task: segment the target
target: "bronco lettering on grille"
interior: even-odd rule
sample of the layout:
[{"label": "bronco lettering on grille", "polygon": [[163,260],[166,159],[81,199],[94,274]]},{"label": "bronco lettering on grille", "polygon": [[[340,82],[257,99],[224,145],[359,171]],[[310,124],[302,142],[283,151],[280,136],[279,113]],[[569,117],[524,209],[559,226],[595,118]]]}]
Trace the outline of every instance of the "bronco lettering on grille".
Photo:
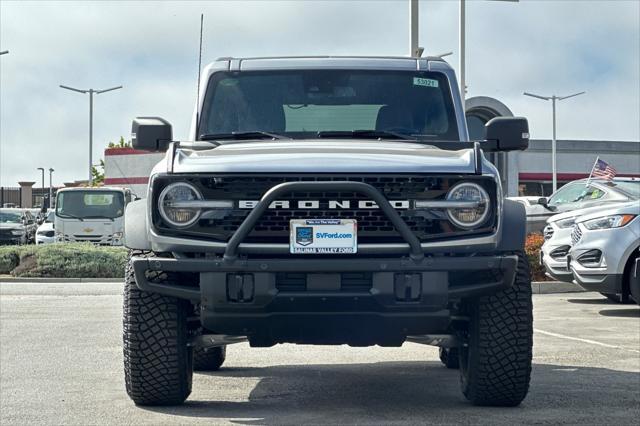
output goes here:
[{"label": "bronco lettering on grille", "polygon": [[[318,209],[322,208],[333,209],[348,209],[352,208],[363,209],[377,209],[378,207],[374,201],[368,200],[361,200],[352,202],[349,200],[329,200],[321,202],[320,200],[301,200],[297,201],[277,200],[270,204],[269,209]],[[243,209],[253,209],[260,202],[256,200],[240,200],[238,203],[238,208]],[[389,200],[390,205],[397,209],[409,209],[410,204],[408,200]]]}]

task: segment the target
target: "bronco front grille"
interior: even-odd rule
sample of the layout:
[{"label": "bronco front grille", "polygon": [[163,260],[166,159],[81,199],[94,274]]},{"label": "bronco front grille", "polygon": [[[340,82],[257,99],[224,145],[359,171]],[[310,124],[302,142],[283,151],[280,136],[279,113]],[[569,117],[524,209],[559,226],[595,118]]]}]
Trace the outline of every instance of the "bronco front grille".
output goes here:
[{"label": "bronco front grille", "polygon": [[[471,231],[455,227],[448,219],[445,210],[420,210],[401,208],[397,209],[398,213],[420,240],[430,240],[455,236],[486,234],[494,231],[496,224],[495,210],[496,188],[493,179],[481,176],[354,175],[276,176],[268,175],[182,176],[161,176],[154,181],[154,203],[157,203],[157,194],[169,183],[178,180],[187,181],[197,186],[206,200],[233,200],[236,206],[232,209],[205,212],[197,223],[186,229],[176,230],[165,224],[154,208],[154,224],[161,233],[227,241],[252,210],[240,208],[238,201],[257,201],[272,187],[285,182],[342,181],[364,182],[378,189],[389,201],[424,200],[441,200],[445,198],[448,190],[460,180],[472,180],[485,188],[492,200],[490,216],[481,227]],[[346,219],[356,219],[358,228],[358,242],[363,243],[390,243],[403,241],[396,229],[380,209],[372,208],[358,208],[358,202],[368,200],[367,196],[359,193],[345,192],[314,191],[285,193],[277,200],[288,201],[291,208],[268,209],[244,242],[265,243],[289,243],[289,223],[291,219],[319,218]],[[319,202],[319,209],[298,208],[298,201],[314,200]],[[349,208],[328,208],[330,200],[349,201]]]}]

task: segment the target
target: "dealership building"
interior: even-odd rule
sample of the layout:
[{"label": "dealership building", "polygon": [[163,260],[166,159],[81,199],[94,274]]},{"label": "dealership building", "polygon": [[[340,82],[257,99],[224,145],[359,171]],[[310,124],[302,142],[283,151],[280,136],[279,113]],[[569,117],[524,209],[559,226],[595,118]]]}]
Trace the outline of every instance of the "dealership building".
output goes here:
[{"label": "dealership building", "polygon": [[[568,140],[557,140],[557,174],[558,186],[577,179],[588,177],[596,158],[604,160],[616,169],[619,176],[640,177],[640,141]],[[549,196],[552,190],[551,151],[551,140],[531,140],[527,151],[504,153],[491,153],[487,155],[500,171],[504,190],[507,196]],[[123,186],[130,187],[139,197],[145,197],[148,177],[154,165],[164,157],[163,153],[150,153],[129,148],[112,148],[105,151],[105,185]],[[474,140],[482,140],[484,124],[494,117],[514,115],[503,103],[495,99],[486,97],[476,97],[466,100],[467,116],[470,138]]]}]

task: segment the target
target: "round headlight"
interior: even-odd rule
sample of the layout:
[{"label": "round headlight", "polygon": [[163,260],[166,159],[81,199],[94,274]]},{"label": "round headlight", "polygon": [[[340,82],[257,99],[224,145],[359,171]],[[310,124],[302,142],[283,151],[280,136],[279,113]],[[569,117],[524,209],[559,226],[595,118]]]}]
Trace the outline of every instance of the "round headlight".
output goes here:
[{"label": "round headlight", "polygon": [[489,197],[486,191],[480,186],[474,183],[461,183],[453,187],[447,195],[447,200],[451,201],[468,202],[476,202],[478,205],[471,207],[454,207],[447,210],[449,219],[456,225],[462,228],[470,229],[477,226],[484,222],[488,215],[490,208]]},{"label": "round headlight", "polygon": [[185,227],[190,225],[197,221],[200,215],[201,210],[197,208],[193,208],[186,206],[180,206],[181,202],[190,201],[201,200],[202,196],[198,190],[192,185],[184,182],[179,182],[168,185],[160,194],[158,201],[160,216],[170,225],[176,227]]}]

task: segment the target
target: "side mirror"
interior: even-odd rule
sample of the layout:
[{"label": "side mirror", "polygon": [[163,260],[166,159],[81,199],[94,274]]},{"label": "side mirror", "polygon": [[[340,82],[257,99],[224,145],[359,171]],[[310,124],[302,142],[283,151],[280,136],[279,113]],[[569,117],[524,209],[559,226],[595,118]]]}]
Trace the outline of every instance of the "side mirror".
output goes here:
[{"label": "side mirror", "polygon": [[507,151],[524,150],[528,148],[529,142],[529,135],[528,122],[526,118],[518,117],[495,117],[485,124],[485,138],[487,148],[483,147],[484,151]]},{"label": "side mirror", "polygon": [[151,151],[166,151],[172,139],[172,127],[170,123],[163,119],[158,117],[136,117],[132,123],[132,147],[136,149]]},{"label": "side mirror", "polygon": [[548,205],[548,199],[546,197],[542,197],[538,199],[537,204],[544,206],[542,207],[547,207]]}]

